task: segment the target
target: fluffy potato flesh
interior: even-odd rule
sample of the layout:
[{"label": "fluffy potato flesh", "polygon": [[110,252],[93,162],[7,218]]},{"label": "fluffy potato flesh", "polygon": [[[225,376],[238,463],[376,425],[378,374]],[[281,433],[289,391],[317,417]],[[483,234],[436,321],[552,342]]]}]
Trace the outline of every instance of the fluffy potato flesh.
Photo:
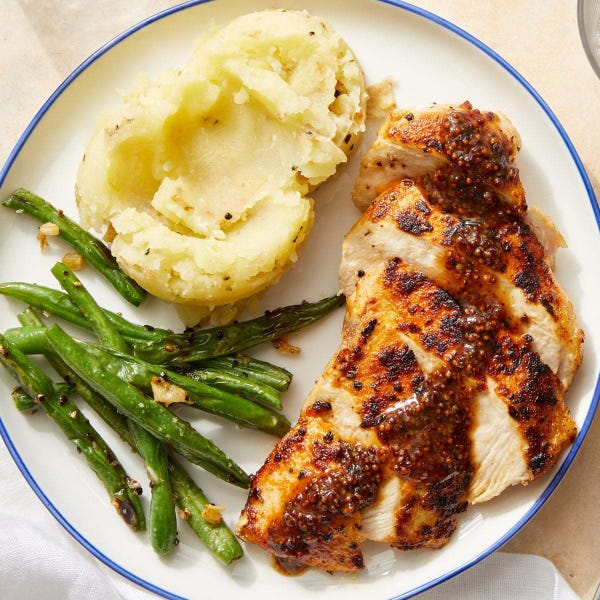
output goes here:
[{"label": "fluffy potato flesh", "polygon": [[116,234],[110,248],[123,268],[152,294],[169,301],[206,306],[230,304],[257,293],[276,281],[294,262],[312,224],[314,206],[308,192],[332,175],[350,152],[364,128],[366,95],[361,67],[345,42],[327,23],[302,11],[269,10],[246,15],[206,33],[197,43],[189,61],[182,69],[165,72],[155,81],[143,77],[124,95],[122,105],[103,115],[89,143],[78,172],[76,192],[82,224],[100,231],[110,225]]}]

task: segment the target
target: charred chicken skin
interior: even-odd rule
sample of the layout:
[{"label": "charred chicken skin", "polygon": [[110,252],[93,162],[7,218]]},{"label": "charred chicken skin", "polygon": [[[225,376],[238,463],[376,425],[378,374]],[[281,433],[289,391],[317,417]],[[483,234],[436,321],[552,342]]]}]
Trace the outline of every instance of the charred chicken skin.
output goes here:
[{"label": "charred chicken skin", "polygon": [[277,445],[253,479],[250,494],[238,524],[239,537],[270,550],[284,566],[308,565],[329,570],[356,570],[365,566],[360,545],[365,540],[383,541],[398,549],[443,547],[457,526],[457,516],[471,503],[489,500],[511,485],[528,483],[547,471],[576,434],[576,427],[562,398],[581,361],[583,337],[571,305],[551,272],[553,253],[563,240],[548,219],[538,211],[528,211],[515,159],[521,141],[508,119],[462,104],[392,112],[363,159],[353,199],[365,211],[344,240],[340,282],[348,301],[340,346],[306,400],[296,425]]}]

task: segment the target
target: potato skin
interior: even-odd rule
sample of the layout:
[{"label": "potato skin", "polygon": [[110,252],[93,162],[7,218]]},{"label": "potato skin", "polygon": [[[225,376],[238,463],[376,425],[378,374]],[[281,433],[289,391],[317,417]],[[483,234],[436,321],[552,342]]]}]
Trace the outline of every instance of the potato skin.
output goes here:
[{"label": "potato skin", "polygon": [[268,10],[246,15],[208,31],[196,44],[192,56],[182,69],[165,72],[155,81],[141,77],[125,95],[120,106],[102,116],[90,140],[77,174],[76,195],[82,224],[100,231],[109,226],[116,232],[110,248],[122,267],[152,294],[167,301],[202,306],[222,306],[238,302],[274,283],[293,265],[313,222],[313,202],[308,193],[329,177],[346,158],[364,129],[366,96],[362,70],[347,44],[326,22],[303,11]]}]

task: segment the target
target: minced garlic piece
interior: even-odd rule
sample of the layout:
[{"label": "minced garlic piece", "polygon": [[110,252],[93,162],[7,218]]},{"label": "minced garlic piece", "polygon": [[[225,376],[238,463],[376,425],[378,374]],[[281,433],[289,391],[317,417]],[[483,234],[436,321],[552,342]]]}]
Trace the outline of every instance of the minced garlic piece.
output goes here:
[{"label": "minced garlic piece", "polygon": [[48,241],[47,238],[50,236],[55,236],[59,235],[60,231],[58,226],[50,221],[39,226],[39,231],[37,237],[39,241],[40,245],[40,250],[43,254],[48,245]]},{"label": "minced garlic piece", "polygon": [[192,404],[188,394],[185,390],[169,382],[162,377],[154,376],[151,380],[151,384],[154,400],[166,406],[169,406],[174,403],[179,403]]},{"label": "minced garlic piece", "polygon": [[225,507],[215,505],[210,503],[204,507],[202,512],[202,516],[207,523],[214,525],[216,525],[222,522],[222,513]]},{"label": "minced garlic piece", "polygon": [[43,253],[47,247],[48,243],[47,240],[47,236],[39,232],[37,237],[39,241],[40,245],[40,251]]},{"label": "minced garlic piece", "polygon": [[278,338],[274,340],[273,339],[272,344],[276,350],[282,353],[295,355],[301,353],[301,348],[297,346],[293,345],[289,343],[283,338]]},{"label": "minced garlic piece", "polygon": [[60,231],[58,226],[54,223],[50,222],[47,222],[39,226],[39,232],[46,236],[55,236],[59,235]]},{"label": "minced garlic piece", "polygon": [[191,512],[187,508],[185,509],[179,509],[178,513],[181,518],[186,521],[190,518],[191,514]]},{"label": "minced garlic piece", "polygon": [[62,260],[63,264],[73,271],[81,269],[84,266],[85,262],[83,258],[79,253],[75,252],[68,252],[63,256]]}]

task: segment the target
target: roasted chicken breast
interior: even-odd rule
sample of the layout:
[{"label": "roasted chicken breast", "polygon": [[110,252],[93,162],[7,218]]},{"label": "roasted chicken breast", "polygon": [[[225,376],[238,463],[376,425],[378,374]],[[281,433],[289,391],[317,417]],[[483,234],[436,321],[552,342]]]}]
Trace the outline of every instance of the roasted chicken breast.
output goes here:
[{"label": "roasted chicken breast", "polygon": [[549,220],[539,212],[528,213],[524,193],[514,161],[521,140],[507,118],[478,111],[467,104],[392,112],[362,163],[353,198],[365,211],[345,238],[339,283],[348,300],[341,345],[308,397],[295,427],[279,442],[256,475],[238,525],[238,535],[271,551],[285,565],[309,565],[329,570],[355,570],[364,566],[360,543],[367,539],[386,542],[399,549],[443,546],[456,527],[457,516],[471,502],[487,501],[511,485],[529,483],[553,465],[562,449],[573,440],[577,429],[562,398],[580,363],[583,338],[570,303],[549,268],[554,250],[564,242]]}]

